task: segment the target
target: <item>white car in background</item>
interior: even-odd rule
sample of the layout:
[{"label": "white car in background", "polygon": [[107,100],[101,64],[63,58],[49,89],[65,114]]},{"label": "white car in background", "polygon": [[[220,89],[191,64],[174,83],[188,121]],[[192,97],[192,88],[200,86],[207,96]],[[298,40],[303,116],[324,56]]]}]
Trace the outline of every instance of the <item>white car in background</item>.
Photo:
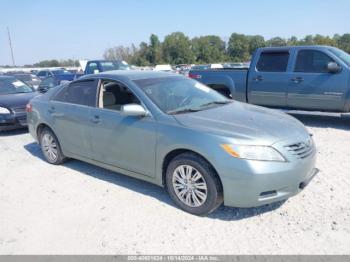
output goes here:
[{"label": "white car in background", "polygon": [[170,72],[174,72],[173,67],[172,69],[171,65],[167,64],[162,64],[164,65],[156,65],[154,69],[152,70],[157,71]]}]

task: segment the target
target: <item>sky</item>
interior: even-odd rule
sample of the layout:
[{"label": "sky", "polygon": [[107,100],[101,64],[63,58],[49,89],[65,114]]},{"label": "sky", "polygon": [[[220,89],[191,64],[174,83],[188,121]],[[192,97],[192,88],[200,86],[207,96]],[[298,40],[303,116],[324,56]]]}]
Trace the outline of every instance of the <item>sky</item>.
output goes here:
[{"label": "sky", "polygon": [[255,35],[259,34],[268,39],[275,36],[288,37],[292,36],[303,37],[309,34],[318,34],[329,35],[350,33],[350,0],[299,0],[170,0],[49,0],[0,0],[0,65],[12,64],[6,26],[10,29],[16,65],[30,64],[47,59],[96,59],[101,58],[105,49],[112,46],[138,44],[142,41],[148,41],[150,34],[157,34],[161,40],[170,32],[181,31],[190,37],[213,34],[218,35],[227,40],[233,32]]}]

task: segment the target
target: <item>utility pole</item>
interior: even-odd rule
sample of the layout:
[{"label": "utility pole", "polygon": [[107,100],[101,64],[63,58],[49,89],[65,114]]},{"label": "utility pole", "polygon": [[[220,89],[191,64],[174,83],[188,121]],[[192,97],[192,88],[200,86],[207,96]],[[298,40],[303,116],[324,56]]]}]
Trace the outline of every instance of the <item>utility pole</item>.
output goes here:
[{"label": "utility pole", "polygon": [[7,27],[8,37],[10,47],[12,60],[13,65],[15,68],[15,62],[14,57],[12,44],[11,39],[9,28],[10,27]]}]

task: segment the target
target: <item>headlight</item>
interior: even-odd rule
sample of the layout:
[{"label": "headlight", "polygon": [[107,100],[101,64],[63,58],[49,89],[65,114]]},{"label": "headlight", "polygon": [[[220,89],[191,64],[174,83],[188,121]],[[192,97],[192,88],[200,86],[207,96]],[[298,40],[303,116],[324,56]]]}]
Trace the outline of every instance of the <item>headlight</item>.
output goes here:
[{"label": "headlight", "polygon": [[221,147],[228,153],[232,156],[237,158],[253,160],[266,161],[273,161],[284,162],[286,161],[284,157],[276,150],[270,146],[240,145],[222,144]]},{"label": "headlight", "polygon": [[11,113],[7,108],[1,107],[0,108],[0,114],[10,114]]}]

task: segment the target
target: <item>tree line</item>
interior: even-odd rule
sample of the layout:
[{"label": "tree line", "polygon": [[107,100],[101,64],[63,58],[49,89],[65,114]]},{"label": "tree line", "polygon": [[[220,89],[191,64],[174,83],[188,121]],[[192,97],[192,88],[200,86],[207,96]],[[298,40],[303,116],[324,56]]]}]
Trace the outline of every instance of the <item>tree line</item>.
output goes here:
[{"label": "tree line", "polygon": [[[49,60],[45,60],[32,64],[27,64],[22,67],[79,67],[80,65],[79,60],[67,59],[63,60],[51,59]],[[13,66],[7,65],[3,65],[5,66],[0,66],[1,67],[6,68],[10,68]]]},{"label": "tree line", "polygon": [[350,53],[350,34],[346,34],[340,35],[336,34],[332,37],[320,35],[308,35],[300,39],[294,36],[288,38],[276,37],[266,40],[262,35],[249,35],[233,33],[227,42],[218,36],[214,35],[195,37],[191,39],[182,32],[175,32],[166,36],[163,42],[160,41],[158,36],[154,34],[151,35],[148,42],[141,42],[138,47],[133,44],[130,46],[125,46],[121,45],[106,49],[103,55],[105,59],[118,59],[123,60],[131,64],[141,66],[152,66],[158,64],[200,64],[226,62],[240,62],[249,61],[251,56],[256,49],[260,47],[268,47],[294,45],[327,45],[337,47],[349,53]]}]

